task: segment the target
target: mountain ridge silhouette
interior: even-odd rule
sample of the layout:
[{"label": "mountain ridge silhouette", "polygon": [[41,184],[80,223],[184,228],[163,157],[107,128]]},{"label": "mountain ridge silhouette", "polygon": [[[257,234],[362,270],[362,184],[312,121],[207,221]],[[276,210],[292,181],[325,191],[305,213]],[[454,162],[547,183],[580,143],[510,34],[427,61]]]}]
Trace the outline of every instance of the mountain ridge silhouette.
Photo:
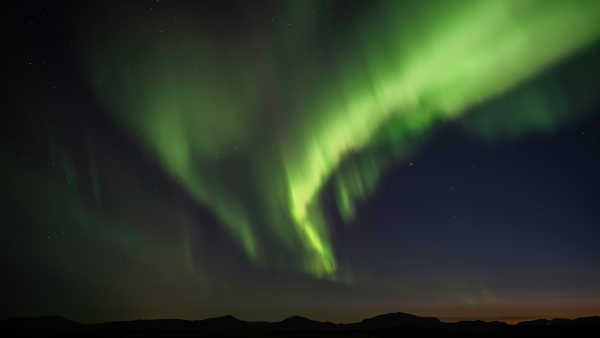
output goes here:
[{"label": "mountain ridge silhouette", "polygon": [[337,323],[317,321],[301,316],[292,316],[276,322],[258,321],[245,321],[229,315],[198,320],[168,319],[158,319],[105,322],[88,324],[80,323],[58,316],[9,318],[0,321],[0,332],[18,332],[20,336],[37,337],[71,335],[91,335],[99,337],[127,334],[146,336],[203,336],[202,332],[212,336],[236,337],[241,336],[265,336],[276,337],[294,335],[299,332],[311,332],[310,337],[344,336],[349,337],[387,337],[402,333],[419,334],[426,337],[431,336],[453,337],[466,335],[477,336],[511,336],[558,337],[566,334],[574,336],[586,331],[600,329],[600,316],[594,316],[571,319],[536,319],[513,324],[497,321],[488,322],[479,320],[452,322],[444,322],[435,317],[423,317],[407,313],[395,312],[375,316],[351,323]]}]

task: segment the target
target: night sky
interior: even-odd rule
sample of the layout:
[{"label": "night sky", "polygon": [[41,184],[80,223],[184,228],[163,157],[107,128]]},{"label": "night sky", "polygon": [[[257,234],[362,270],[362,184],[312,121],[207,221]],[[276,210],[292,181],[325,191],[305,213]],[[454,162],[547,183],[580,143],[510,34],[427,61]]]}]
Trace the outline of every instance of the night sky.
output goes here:
[{"label": "night sky", "polygon": [[400,311],[452,320],[474,319],[511,321],[600,314],[600,53],[600,2],[595,0],[411,1],[153,1],[121,2],[26,2],[8,10],[12,25],[22,32],[13,41],[23,53],[5,83],[17,85],[17,95],[9,98],[2,124],[2,223],[0,237],[2,317],[58,315],[85,322],[147,318],[196,319],[231,314],[246,320],[279,320],[294,315],[345,323],[382,313]]}]

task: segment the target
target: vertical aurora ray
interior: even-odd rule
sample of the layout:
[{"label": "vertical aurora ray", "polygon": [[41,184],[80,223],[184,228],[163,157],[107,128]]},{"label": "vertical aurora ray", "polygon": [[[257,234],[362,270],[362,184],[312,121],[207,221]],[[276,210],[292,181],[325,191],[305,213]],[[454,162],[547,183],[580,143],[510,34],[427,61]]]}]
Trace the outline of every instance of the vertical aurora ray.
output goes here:
[{"label": "vertical aurora ray", "polygon": [[[594,0],[568,1],[508,1],[447,1],[408,6],[395,2],[387,2],[368,12],[330,46],[325,55],[301,52],[314,46],[312,37],[319,34],[318,20],[311,20],[306,6],[288,14],[301,33],[290,35],[279,31],[243,41],[231,38],[219,43],[209,39],[192,22],[169,37],[154,37],[140,29],[117,32],[115,40],[95,39],[90,58],[92,83],[117,120],[138,137],[150,152],[156,155],[164,168],[202,204],[212,209],[222,223],[228,227],[251,259],[267,264],[292,265],[316,277],[336,278],[338,269],[326,216],[318,195],[333,174],[342,218],[349,221],[353,217],[355,200],[363,198],[375,187],[382,169],[394,158],[413,150],[415,140],[426,136],[433,126],[446,120],[459,118],[470,108],[484,104],[521,84],[567,56],[593,42],[600,34],[600,3]],[[362,154],[341,167],[350,154]],[[392,150],[386,153],[373,150],[375,145]],[[271,41],[256,49],[254,44],[264,40]],[[141,18],[134,26],[147,27]],[[283,251],[286,261],[276,259]],[[235,50],[225,53],[225,47]]]}]

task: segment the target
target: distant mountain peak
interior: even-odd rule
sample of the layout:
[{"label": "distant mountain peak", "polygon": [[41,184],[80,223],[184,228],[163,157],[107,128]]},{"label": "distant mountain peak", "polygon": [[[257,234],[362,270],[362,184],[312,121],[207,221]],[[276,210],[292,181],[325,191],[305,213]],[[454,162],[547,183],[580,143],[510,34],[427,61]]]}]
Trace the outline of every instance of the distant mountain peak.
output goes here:
[{"label": "distant mountain peak", "polygon": [[365,319],[355,325],[367,328],[390,328],[402,326],[409,327],[436,327],[442,324],[439,319],[432,317],[421,317],[411,314],[399,312],[383,314],[374,317]]},{"label": "distant mountain peak", "polygon": [[232,315],[224,315],[224,316],[209,318],[203,320],[199,320],[195,322],[198,326],[210,328],[238,328],[247,326],[248,324],[247,322],[240,320]]},{"label": "distant mountain peak", "polygon": [[218,318],[226,320],[232,320],[241,321],[238,318],[232,315],[228,314],[229,315],[225,315],[220,317],[215,317]]},{"label": "distant mountain peak", "polygon": [[293,316],[287,318],[281,321],[281,322],[294,321],[305,321],[314,322],[314,321],[306,317],[297,315],[293,315]]},{"label": "distant mountain peak", "polygon": [[334,327],[334,324],[327,322],[323,322],[315,321],[311,319],[298,315],[294,315],[279,322],[274,324],[281,327],[302,329],[303,328],[317,328]]},{"label": "distant mountain peak", "polygon": [[401,319],[408,318],[421,318],[417,316],[416,315],[407,313],[399,312],[395,312],[393,313],[389,313],[377,315],[371,318],[368,318],[364,320],[381,319],[394,319],[403,318]]}]

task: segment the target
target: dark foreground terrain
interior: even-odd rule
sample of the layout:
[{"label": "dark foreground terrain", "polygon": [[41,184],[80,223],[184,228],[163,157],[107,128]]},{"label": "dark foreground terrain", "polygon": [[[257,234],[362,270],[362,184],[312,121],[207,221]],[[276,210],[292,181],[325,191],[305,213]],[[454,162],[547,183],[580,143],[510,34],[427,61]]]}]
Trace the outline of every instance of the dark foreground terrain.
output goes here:
[{"label": "dark foreground terrain", "polygon": [[454,337],[598,337],[600,330],[600,316],[572,319],[535,320],[512,325],[501,322],[468,321],[453,323],[446,323],[432,317],[420,317],[403,313],[391,313],[348,324],[336,324],[328,322],[320,322],[296,316],[277,322],[247,322],[228,316],[192,321],[173,319],[151,320],[141,320],[92,324],[82,324],[60,317],[18,318],[3,320],[0,325],[1,333],[4,337],[11,336],[40,337],[269,337]]}]

